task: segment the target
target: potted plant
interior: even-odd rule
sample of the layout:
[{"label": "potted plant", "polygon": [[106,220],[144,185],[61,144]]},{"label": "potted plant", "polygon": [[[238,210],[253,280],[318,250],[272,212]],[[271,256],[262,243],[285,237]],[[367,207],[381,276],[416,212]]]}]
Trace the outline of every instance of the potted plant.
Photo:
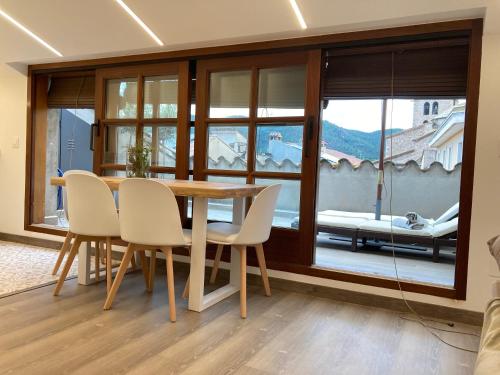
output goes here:
[{"label": "potted plant", "polygon": [[150,176],[151,158],[152,149],[149,147],[145,147],[138,145],[129,147],[127,151],[127,162],[126,169],[127,177],[138,177],[145,178]]}]

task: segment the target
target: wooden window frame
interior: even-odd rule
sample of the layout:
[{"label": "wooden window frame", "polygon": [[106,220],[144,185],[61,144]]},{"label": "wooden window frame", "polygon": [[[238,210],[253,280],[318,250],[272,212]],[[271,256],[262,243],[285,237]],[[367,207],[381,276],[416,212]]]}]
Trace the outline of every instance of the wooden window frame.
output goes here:
[{"label": "wooden window frame", "polygon": [[[302,183],[306,181],[316,181],[317,161],[316,154],[319,132],[319,87],[321,72],[321,50],[316,50],[302,51],[228,58],[199,60],[197,64],[197,72],[195,150],[204,150],[195,154],[194,167],[194,179],[203,180],[208,176],[244,177],[248,183],[254,183],[256,178],[294,180],[301,182],[300,198],[316,195],[316,183]],[[283,68],[300,65],[306,66],[305,84],[304,115],[284,117],[258,117],[258,69]],[[303,137],[302,168],[300,173],[292,173],[255,170],[255,146],[257,128],[260,124],[279,125],[295,124],[303,126]],[[269,262],[277,261],[282,263],[284,259],[296,263],[312,266],[315,241],[314,237],[314,200],[301,199],[299,208],[300,226],[298,230],[290,228],[274,227],[268,245],[272,249],[267,256]],[[247,70],[251,72],[249,118],[209,118],[210,73]],[[222,124],[240,124],[248,126],[247,161],[247,170],[220,170],[207,168],[207,147],[208,129],[210,125],[225,126]],[[307,134],[309,117],[313,122],[313,134],[309,138]],[[255,260],[250,253],[251,263]],[[248,200],[248,208],[252,200]]]},{"label": "wooden window frame", "polygon": [[[36,110],[35,83],[39,74],[81,74],[81,71],[107,67],[117,67],[140,63],[185,61],[185,69],[190,70],[196,59],[215,57],[231,57],[292,51],[309,51],[344,46],[364,45],[379,41],[402,42],[413,39],[431,39],[437,37],[460,36],[469,37],[469,61],[465,123],[460,198],[461,207],[459,220],[457,257],[455,271],[455,284],[453,288],[448,288],[401,281],[400,286],[406,291],[462,300],[466,299],[470,230],[470,218],[472,202],[476,132],[480,76],[483,19],[468,19],[463,20],[343,33],[223,46],[117,57],[31,65],[28,69],[26,179],[25,190],[25,208],[24,223],[25,230],[52,234],[65,235],[64,231],[55,229],[31,225],[33,186],[32,182],[33,158],[36,152],[34,143]],[[311,265],[312,251],[297,263],[269,261],[268,266],[273,269],[352,283],[391,289],[399,289],[397,280],[340,272]],[[187,148],[184,168],[180,168],[181,178],[188,178],[189,152]],[[313,152],[317,154],[319,132],[315,131],[314,137]],[[189,144],[189,116],[187,116],[185,134],[188,138],[183,140],[185,144]],[[178,98],[179,108],[183,100],[188,109],[191,97]],[[314,226],[314,216],[307,225]],[[317,82],[318,100],[320,90],[318,78]],[[309,176],[312,181],[316,181],[316,176]],[[318,72],[307,72],[313,76]],[[318,118],[319,122],[319,102],[318,104]]]}]

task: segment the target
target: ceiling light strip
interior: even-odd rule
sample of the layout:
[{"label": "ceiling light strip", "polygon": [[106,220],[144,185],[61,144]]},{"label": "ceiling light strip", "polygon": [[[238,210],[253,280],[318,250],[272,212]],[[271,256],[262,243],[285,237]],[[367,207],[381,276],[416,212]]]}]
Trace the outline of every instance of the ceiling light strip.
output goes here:
[{"label": "ceiling light strip", "polygon": [[0,9],[0,15],[27,34],[45,47],[58,56],[61,57],[63,56],[60,52],[46,42],[27,28],[9,15],[7,13]]},{"label": "ceiling light strip", "polygon": [[296,0],[289,0],[291,6],[293,10],[302,29],[307,29],[307,24],[306,24],[301,12],[296,2]]},{"label": "ceiling light strip", "polygon": [[164,44],[152,30],[134,13],[122,0],[116,0],[116,1],[133,19],[151,36],[159,46],[164,46]]}]

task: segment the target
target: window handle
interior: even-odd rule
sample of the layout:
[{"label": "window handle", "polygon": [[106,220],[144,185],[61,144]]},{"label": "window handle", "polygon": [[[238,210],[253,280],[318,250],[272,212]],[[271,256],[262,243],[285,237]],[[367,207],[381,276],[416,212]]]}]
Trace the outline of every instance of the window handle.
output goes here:
[{"label": "window handle", "polygon": [[90,143],[89,147],[91,151],[95,151],[95,135],[99,136],[100,134],[99,126],[99,122],[91,124],[90,131]]},{"label": "window handle", "polygon": [[314,126],[314,120],[313,116],[309,116],[307,120],[306,136],[305,151],[305,157],[310,157],[311,149],[311,143],[313,138]]}]

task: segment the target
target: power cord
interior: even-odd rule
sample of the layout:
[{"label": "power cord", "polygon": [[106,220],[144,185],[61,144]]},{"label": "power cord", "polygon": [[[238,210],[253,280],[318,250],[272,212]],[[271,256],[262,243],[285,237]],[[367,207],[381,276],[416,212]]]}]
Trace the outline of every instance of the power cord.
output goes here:
[{"label": "power cord", "polygon": [[[415,319],[411,319],[407,317],[401,316],[398,318],[405,320],[416,322],[420,324],[433,336],[441,342],[450,347],[463,351],[473,353],[478,353],[478,350],[463,347],[454,344],[441,337],[436,331],[439,331],[452,333],[479,337],[478,334],[453,330],[449,329],[434,327],[426,324],[426,321],[431,321],[443,323],[435,320],[427,319],[422,318],[410,305],[406,298],[400,282],[396,258],[393,225],[393,213],[392,209],[393,187],[393,168],[390,168],[389,210],[390,218],[390,227],[391,247],[395,274],[401,297],[409,311],[417,318]],[[391,97],[393,97],[394,87],[394,51],[392,57],[391,84]],[[394,99],[391,99],[390,119],[391,119],[390,125],[391,133],[392,135],[393,120]],[[390,146],[389,150],[391,163],[392,162],[393,152],[393,137],[390,137]],[[448,323],[448,326],[453,327],[455,323]],[[386,190],[385,179],[383,179],[383,185]]]}]

